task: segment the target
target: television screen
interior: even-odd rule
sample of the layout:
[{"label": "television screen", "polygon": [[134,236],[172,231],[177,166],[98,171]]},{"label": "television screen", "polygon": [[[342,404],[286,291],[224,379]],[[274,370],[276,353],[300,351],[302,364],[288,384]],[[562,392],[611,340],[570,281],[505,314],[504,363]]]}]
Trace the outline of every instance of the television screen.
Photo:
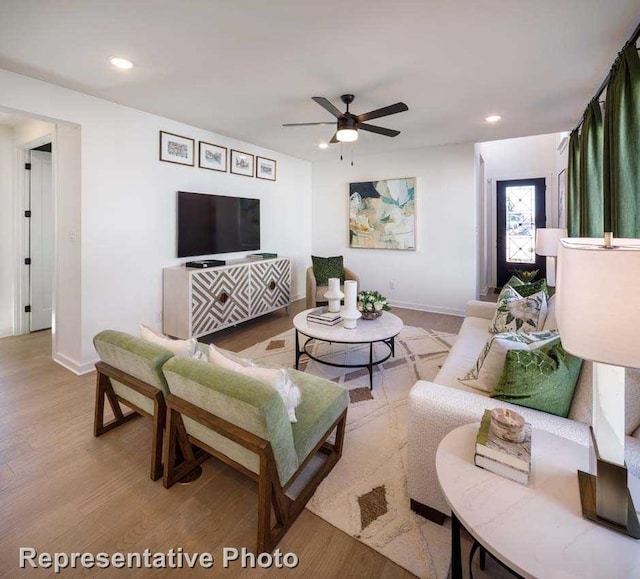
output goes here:
[{"label": "television screen", "polygon": [[260,249],[260,199],[243,198],[185,192],[178,192],[178,257],[189,257]]}]

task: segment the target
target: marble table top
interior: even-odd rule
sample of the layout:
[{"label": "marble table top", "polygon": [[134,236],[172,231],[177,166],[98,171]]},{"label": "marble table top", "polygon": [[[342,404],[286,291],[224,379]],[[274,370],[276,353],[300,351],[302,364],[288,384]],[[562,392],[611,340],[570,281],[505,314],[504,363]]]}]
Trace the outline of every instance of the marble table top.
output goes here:
[{"label": "marble table top", "polygon": [[[640,577],[640,541],[607,529],[583,518],[579,495],[577,469],[589,472],[589,448],[545,431],[534,429],[532,435],[532,476],[528,488],[475,466],[473,462],[475,440],[479,423],[458,427],[443,439],[437,450],[436,467],[439,482],[449,505],[465,528],[489,551],[518,573],[526,577],[557,578],[621,578]],[[629,487],[637,510],[640,506],[640,481],[629,474]]]},{"label": "marble table top", "polygon": [[374,320],[368,320],[358,319],[356,329],[345,329],[341,322],[332,327],[307,321],[307,315],[310,310],[305,310],[294,317],[293,324],[296,329],[306,336],[327,341],[346,343],[366,343],[384,340],[396,336],[403,329],[403,323],[401,319],[393,314],[385,312],[378,318]]}]

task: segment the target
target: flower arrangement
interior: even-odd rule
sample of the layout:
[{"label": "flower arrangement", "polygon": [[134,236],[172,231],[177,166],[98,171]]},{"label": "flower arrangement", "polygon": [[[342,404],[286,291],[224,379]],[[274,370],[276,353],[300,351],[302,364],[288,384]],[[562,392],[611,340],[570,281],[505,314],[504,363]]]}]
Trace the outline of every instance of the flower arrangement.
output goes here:
[{"label": "flower arrangement", "polygon": [[370,320],[381,316],[383,311],[389,311],[390,309],[387,299],[378,292],[373,290],[362,290],[357,297],[357,308],[362,314],[362,318]]}]

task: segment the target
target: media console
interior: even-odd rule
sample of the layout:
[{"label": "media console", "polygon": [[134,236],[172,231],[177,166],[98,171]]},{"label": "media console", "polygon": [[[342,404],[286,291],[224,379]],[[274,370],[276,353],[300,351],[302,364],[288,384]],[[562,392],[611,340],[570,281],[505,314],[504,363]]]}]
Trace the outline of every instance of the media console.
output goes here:
[{"label": "media console", "polygon": [[163,332],[169,336],[184,339],[206,335],[290,305],[291,299],[291,269],[290,260],[286,258],[248,260],[214,268],[196,269],[179,266],[163,268]]}]

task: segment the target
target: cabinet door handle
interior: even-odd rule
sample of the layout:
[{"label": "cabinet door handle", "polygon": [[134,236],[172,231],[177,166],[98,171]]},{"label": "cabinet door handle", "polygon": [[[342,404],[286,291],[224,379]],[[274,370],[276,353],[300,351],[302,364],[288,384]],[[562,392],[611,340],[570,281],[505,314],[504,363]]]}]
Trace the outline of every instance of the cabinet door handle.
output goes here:
[{"label": "cabinet door handle", "polygon": [[229,295],[226,291],[224,291],[220,293],[218,297],[218,301],[220,301],[220,303],[225,304],[228,300],[230,296]]},{"label": "cabinet door handle", "polygon": [[272,281],[268,284],[268,288],[271,290],[274,290],[276,286],[276,283],[273,281]]}]

